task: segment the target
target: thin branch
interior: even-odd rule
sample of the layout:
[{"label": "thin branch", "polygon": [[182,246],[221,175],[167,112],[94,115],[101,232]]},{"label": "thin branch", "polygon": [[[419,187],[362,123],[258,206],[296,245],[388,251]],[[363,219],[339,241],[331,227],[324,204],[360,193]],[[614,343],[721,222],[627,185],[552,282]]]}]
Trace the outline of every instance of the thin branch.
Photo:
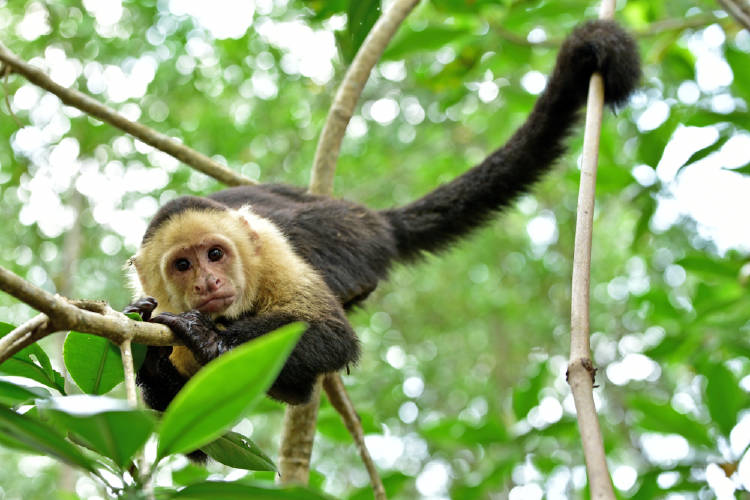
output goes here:
[{"label": "thin branch", "polygon": [[233,171],[225,166],[171,138],[144,125],[127,119],[113,109],[78,91],[66,88],[56,83],[42,71],[21,59],[0,42],[0,60],[15,72],[24,76],[32,83],[50,92],[60,98],[62,102],[83,111],[132,135],[143,142],[152,146],[172,156],[195,169],[228,185],[256,184],[255,182]]},{"label": "thin branch", "polygon": [[39,314],[16,328],[1,338],[0,339],[0,353],[11,352],[10,356],[47,335],[53,332],[49,330],[49,317],[44,314]]},{"label": "thin branch", "polygon": [[750,31],[750,4],[748,4],[747,0],[718,0],[718,3],[741,25],[746,29]]},{"label": "thin branch", "polygon": [[[118,345],[127,340],[149,345],[176,345],[180,343],[167,326],[151,323],[134,321],[100,301],[70,301],[58,295],[54,295],[28,282],[0,265],[0,289],[46,315],[44,319],[39,315],[4,337],[0,341],[0,364],[24,347],[55,331],[66,330],[74,330],[93,334],[107,338]],[[31,329],[32,321],[36,327]],[[46,325],[41,322],[46,321]]]},{"label": "thin branch", "polygon": [[387,45],[404,19],[420,0],[396,0],[389,9],[377,21],[361,46],[338,89],[319,140],[314,160],[310,185],[310,191],[319,194],[331,194],[333,190],[333,182],[336,165],[345,130],[353,114],[357,102],[373,68],[380,58]]},{"label": "thin branch", "polygon": [[353,437],[359,453],[369,475],[373,490],[375,500],[386,500],[386,492],[373,461],[365,444],[364,438],[364,434],[360,419],[346,391],[339,373],[329,373],[324,376],[323,381],[323,387],[332,405],[338,412],[341,416],[348,431]]},{"label": "thin branch", "polygon": [[[593,384],[596,371],[590,357],[590,344],[589,303],[591,251],[596,174],[604,98],[603,81],[600,74],[593,74],[590,81],[588,97],[578,204],[573,264],[571,311],[571,350],[568,371],[568,379],[574,399],[592,499],[614,499],[615,497],[607,465],[603,442],[593,397]],[[613,19],[615,0],[603,0],[600,11],[600,19]]]}]

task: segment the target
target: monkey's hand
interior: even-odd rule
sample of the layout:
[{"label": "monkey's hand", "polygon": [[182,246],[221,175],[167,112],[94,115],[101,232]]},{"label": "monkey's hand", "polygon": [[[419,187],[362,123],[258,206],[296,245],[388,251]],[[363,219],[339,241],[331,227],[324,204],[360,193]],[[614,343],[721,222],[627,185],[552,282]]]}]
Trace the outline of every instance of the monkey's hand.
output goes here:
[{"label": "monkey's hand", "polygon": [[162,313],[153,318],[151,322],[162,324],[169,327],[178,338],[183,341],[193,354],[199,363],[205,364],[214,359],[227,349],[215,324],[209,317],[196,310],[180,313],[181,314]]},{"label": "monkey's hand", "polygon": [[128,305],[123,311],[123,313],[139,313],[143,321],[149,321],[152,313],[158,304],[155,298],[151,297],[143,297]]}]

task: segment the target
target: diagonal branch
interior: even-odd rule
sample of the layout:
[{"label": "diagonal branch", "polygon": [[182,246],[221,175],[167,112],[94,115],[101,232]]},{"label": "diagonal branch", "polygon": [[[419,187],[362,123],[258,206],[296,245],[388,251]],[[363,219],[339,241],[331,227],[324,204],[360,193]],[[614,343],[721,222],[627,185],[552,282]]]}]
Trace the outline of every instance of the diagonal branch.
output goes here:
[{"label": "diagonal branch", "polygon": [[312,172],[310,187],[311,193],[331,195],[333,190],[333,182],[336,164],[346,128],[352,116],[356,105],[373,67],[377,63],[386,47],[405,18],[420,0],[396,0],[387,11],[377,21],[363,42],[337,91],[317,146]]},{"label": "diagonal branch", "polygon": [[10,69],[24,76],[32,83],[50,92],[60,98],[63,103],[74,107],[118,128],[144,142],[172,156],[195,169],[220,181],[230,186],[248,184],[255,184],[253,181],[233,171],[225,166],[171,138],[144,125],[127,119],[113,109],[78,91],[64,87],[54,82],[47,74],[23,60],[13,53],[0,42],[0,60]]}]

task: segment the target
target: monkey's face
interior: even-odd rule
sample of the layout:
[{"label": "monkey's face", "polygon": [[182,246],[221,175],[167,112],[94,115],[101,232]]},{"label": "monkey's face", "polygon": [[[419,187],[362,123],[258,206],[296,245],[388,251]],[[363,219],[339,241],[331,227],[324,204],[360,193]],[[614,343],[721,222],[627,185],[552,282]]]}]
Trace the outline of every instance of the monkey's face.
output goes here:
[{"label": "monkey's face", "polygon": [[208,315],[221,315],[238,299],[239,290],[244,289],[243,274],[237,271],[237,256],[235,247],[225,238],[219,235],[208,235],[190,246],[178,245],[165,255],[163,270],[164,276],[173,294],[181,297],[180,308],[187,310],[197,310]]},{"label": "monkey's face", "polygon": [[172,218],[157,230],[152,238],[140,248],[133,260],[142,294],[155,297],[159,304],[157,312],[169,312],[176,313],[197,310],[212,317],[224,316],[232,318],[251,308],[257,292],[258,279],[256,270],[259,266],[255,234],[241,217],[225,212],[196,212],[188,211]]}]

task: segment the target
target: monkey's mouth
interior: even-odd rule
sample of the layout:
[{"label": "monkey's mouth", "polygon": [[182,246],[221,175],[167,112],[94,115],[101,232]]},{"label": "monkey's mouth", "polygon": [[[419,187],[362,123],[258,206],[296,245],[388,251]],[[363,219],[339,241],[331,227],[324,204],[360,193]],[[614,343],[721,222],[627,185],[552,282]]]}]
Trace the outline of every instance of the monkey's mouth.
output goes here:
[{"label": "monkey's mouth", "polygon": [[234,294],[228,294],[230,295],[213,296],[206,298],[195,306],[195,309],[203,313],[215,313],[222,312],[230,306],[234,301]]}]

